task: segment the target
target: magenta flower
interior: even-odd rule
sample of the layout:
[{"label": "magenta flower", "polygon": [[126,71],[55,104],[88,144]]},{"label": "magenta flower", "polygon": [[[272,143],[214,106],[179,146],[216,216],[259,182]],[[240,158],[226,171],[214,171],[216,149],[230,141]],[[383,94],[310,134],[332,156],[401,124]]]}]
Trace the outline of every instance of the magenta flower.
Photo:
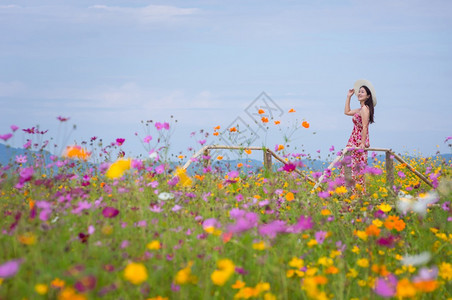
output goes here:
[{"label": "magenta flower", "polygon": [[396,292],[397,283],[398,281],[396,277],[392,274],[389,274],[389,275],[385,277],[381,277],[377,278],[375,285],[374,292],[380,296],[383,297],[387,298],[395,296]]},{"label": "magenta flower", "polygon": [[67,117],[58,116],[57,119],[61,122],[65,122],[69,120],[71,118]]},{"label": "magenta flower", "polygon": [[19,128],[19,127],[15,125],[11,125],[10,127],[13,132],[17,131]]},{"label": "magenta flower", "polygon": [[289,173],[295,170],[296,169],[296,165],[292,163],[288,163],[284,165],[282,169],[286,172]]},{"label": "magenta flower", "polygon": [[165,166],[166,165],[162,164],[160,165],[155,168],[156,173],[159,174],[160,174],[164,173],[165,169]]},{"label": "magenta flower", "polygon": [[116,141],[116,145],[121,146],[122,146],[125,141],[125,139],[121,138],[117,138]]},{"label": "magenta flower", "polygon": [[74,288],[79,292],[82,293],[95,289],[97,282],[97,281],[96,277],[92,275],[88,275],[83,277],[74,284]]},{"label": "magenta flower", "polygon": [[107,218],[112,218],[116,217],[119,213],[119,212],[120,211],[113,207],[105,207],[102,212],[103,216]]},{"label": "magenta flower", "polygon": [[0,139],[6,141],[10,139],[13,135],[10,133],[8,133],[4,135],[0,135]]},{"label": "magenta flower", "polygon": [[15,260],[11,260],[1,265],[0,266],[0,278],[8,278],[13,276],[18,272],[20,265],[22,261],[21,259],[17,259]]}]

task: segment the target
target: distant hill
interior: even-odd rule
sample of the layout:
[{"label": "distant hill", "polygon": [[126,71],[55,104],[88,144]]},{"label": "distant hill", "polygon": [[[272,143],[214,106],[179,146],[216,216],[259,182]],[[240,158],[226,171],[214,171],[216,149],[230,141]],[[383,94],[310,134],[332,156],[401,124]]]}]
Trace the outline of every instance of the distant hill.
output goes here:
[{"label": "distant hill", "polygon": [[[252,159],[235,159],[233,160],[212,160],[211,165],[212,169],[217,169],[223,171],[236,170],[239,163],[243,164],[243,168],[250,171],[257,171],[263,167],[263,161]],[[37,151],[33,151],[20,148],[14,148],[0,143],[0,164],[5,165],[14,162],[16,155],[29,155],[38,153]],[[316,171],[324,170],[331,163],[326,161],[320,160],[304,159],[302,161],[306,168]],[[188,173],[192,174],[202,169],[203,167],[202,163],[192,163],[188,169]],[[452,154],[441,154],[430,157],[435,161],[439,158],[447,162],[452,160]],[[273,165],[274,169],[280,168],[283,164],[273,158]],[[43,151],[41,153],[47,161],[50,161],[51,152]],[[378,155],[376,157],[378,161],[385,161],[385,155]],[[370,165],[374,164],[374,159],[369,154],[368,163]],[[173,167],[180,164],[170,163]]]}]

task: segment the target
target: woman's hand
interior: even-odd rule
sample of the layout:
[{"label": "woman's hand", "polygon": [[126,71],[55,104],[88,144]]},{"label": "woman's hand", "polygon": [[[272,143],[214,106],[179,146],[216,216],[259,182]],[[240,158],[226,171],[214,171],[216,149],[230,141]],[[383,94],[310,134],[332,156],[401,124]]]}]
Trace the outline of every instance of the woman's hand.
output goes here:
[{"label": "woman's hand", "polygon": [[355,93],[354,89],[349,89],[347,96],[349,98],[351,98],[354,94]]}]

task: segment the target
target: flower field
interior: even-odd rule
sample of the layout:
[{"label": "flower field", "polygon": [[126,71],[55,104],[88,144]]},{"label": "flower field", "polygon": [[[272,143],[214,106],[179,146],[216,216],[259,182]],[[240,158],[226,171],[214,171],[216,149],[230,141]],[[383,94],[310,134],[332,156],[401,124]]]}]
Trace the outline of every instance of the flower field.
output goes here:
[{"label": "flower field", "polygon": [[[314,191],[312,183],[293,171],[295,166],[300,167],[301,156],[286,155],[288,166],[273,170],[248,171],[246,164],[241,163],[221,172],[198,161],[196,170],[188,173],[160,158],[158,151],[151,151],[149,158],[107,160],[96,164],[88,162],[93,151],[80,146],[67,147],[64,157],[42,156],[36,151],[15,157],[0,170],[0,299],[378,299],[382,298],[407,299],[447,299],[452,289],[452,214],[450,208],[452,196],[451,161],[422,158],[405,158],[434,184],[434,189],[418,179],[403,164],[395,164],[395,186],[387,186],[384,164],[375,158],[375,164],[366,170],[366,195],[352,195],[337,172],[331,172],[321,186]],[[320,172],[301,167],[305,173],[318,179]],[[158,131],[169,130],[169,125],[159,123]],[[153,139],[146,135],[143,142]],[[117,146],[125,141],[117,139]]]}]

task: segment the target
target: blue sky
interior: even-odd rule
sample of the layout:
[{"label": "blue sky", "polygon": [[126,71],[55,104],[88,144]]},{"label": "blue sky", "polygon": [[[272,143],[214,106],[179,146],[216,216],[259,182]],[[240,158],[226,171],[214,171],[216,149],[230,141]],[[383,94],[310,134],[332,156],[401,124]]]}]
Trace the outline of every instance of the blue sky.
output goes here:
[{"label": "blue sky", "polygon": [[[215,126],[220,125],[224,129],[239,116],[260,136],[252,144],[257,146],[284,143],[283,134],[286,127],[307,120],[311,125],[309,129],[300,128],[291,138],[292,149],[326,153],[333,144],[337,150],[344,147],[352,130],[352,119],[342,114],[347,91],[358,78],[366,78],[374,84],[378,100],[375,117],[376,123],[370,126],[371,146],[427,155],[437,152],[451,153],[444,139],[452,135],[451,98],[449,90],[452,82],[452,1],[385,0],[381,1],[193,1],[143,1],[139,0],[97,1],[72,0],[60,1],[0,1],[0,103],[1,107],[0,134],[9,133],[12,123],[24,129],[40,124],[40,129],[48,129],[47,138],[63,140],[57,116],[71,117],[66,127],[76,123],[77,129],[70,135],[68,143],[80,142],[96,135],[106,142],[125,137],[124,149],[129,156],[146,153],[135,133],[144,134],[140,120],[168,121],[172,114],[177,121],[171,141],[171,151],[187,153],[187,146],[200,147],[189,133],[203,129],[212,133]],[[280,118],[282,131],[273,127],[266,132],[255,124],[244,111],[264,91],[284,112]],[[18,134],[11,143],[21,145],[25,136]],[[211,135],[206,143],[218,143],[218,139]],[[359,106],[354,96],[351,108]],[[292,107],[297,113],[287,114]]]}]

